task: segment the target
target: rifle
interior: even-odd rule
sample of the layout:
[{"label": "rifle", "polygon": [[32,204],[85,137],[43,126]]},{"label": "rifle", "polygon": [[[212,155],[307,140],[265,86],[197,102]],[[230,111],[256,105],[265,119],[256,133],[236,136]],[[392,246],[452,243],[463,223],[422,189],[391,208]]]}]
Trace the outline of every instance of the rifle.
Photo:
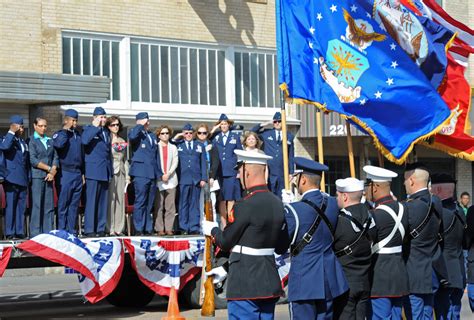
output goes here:
[{"label": "rifle", "polygon": [[[215,293],[214,289],[213,278],[212,276],[208,276],[204,284],[204,299],[201,311],[201,315],[205,317],[214,317],[215,313],[215,301],[214,297]],[[205,263],[203,267],[203,271],[208,272],[212,270],[212,254],[213,250],[212,245],[212,240],[210,236],[206,236],[205,242],[204,259]],[[212,201],[210,195],[210,186],[208,182],[205,187],[204,200],[204,207],[205,219],[208,221],[213,221],[213,214]]]}]

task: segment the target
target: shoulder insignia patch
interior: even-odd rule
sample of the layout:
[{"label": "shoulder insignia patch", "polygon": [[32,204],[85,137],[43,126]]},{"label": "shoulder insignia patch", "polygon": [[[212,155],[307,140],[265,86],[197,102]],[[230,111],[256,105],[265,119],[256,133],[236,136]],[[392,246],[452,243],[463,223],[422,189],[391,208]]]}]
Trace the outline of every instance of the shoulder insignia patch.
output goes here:
[{"label": "shoulder insignia patch", "polygon": [[56,133],[53,135],[53,139],[56,139],[58,135],[58,133]]}]

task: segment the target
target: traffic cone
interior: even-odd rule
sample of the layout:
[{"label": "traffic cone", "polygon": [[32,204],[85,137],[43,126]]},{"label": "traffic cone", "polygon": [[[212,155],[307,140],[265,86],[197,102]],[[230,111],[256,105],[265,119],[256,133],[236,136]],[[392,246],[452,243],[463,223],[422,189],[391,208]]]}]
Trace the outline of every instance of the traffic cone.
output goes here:
[{"label": "traffic cone", "polygon": [[180,315],[178,302],[177,297],[177,292],[174,286],[172,285],[170,289],[170,292],[168,305],[167,316],[163,317],[162,320],[185,320],[185,318]]}]

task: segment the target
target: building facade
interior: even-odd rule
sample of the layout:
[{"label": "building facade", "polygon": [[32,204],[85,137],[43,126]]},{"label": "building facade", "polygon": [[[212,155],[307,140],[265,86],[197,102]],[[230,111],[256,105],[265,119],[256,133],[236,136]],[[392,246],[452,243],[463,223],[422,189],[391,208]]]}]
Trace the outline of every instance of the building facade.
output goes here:
[{"label": "building facade", "polygon": [[[17,73],[53,74],[81,79],[99,79],[108,83],[107,97],[100,103],[110,114],[119,114],[126,127],[133,126],[136,112],[146,111],[150,114],[152,126],[167,124],[179,130],[186,121],[195,124],[202,122],[212,124],[223,112],[247,129],[259,122],[268,121],[281,106],[275,45],[275,0],[166,0],[144,1],[58,1],[48,0],[12,1],[2,0],[0,52],[1,71]],[[12,100],[0,99],[0,135],[7,130],[9,114],[22,113],[31,122],[37,116],[45,117],[49,122],[50,134],[60,127],[63,111],[72,106],[80,112],[80,124],[90,123],[92,110],[101,99],[98,93],[94,99]],[[328,191],[333,193],[333,179],[349,175],[345,124],[336,114],[323,115],[324,156],[330,167]],[[288,109],[289,129],[297,135],[296,154],[304,156],[317,157],[314,107],[291,105]],[[457,176],[460,191],[472,192],[472,164],[423,147],[416,147],[416,155],[419,160],[426,160],[438,169],[448,170]],[[364,164],[377,162],[377,153],[369,138],[352,129],[358,177]],[[474,3],[468,0],[446,1],[442,5],[456,18],[472,26],[474,21]],[[94,86],[76,90],[85,96]],[[474,72],[472,68],[468,70],[469,81],[474,82]],[[392,166],[385,160],[386,167]]]}]

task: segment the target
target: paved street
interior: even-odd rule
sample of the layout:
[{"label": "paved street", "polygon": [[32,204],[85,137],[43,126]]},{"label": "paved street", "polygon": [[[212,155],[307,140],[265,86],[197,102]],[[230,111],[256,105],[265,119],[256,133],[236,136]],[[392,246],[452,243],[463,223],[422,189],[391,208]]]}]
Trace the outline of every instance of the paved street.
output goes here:
[{"label": "paved street", "polygon": [[[138,319],[159,319],[166,315],[167,300],[158,296],[146,307],[138,309],[131,309],[117,308],[104,301],[94,305],[84,302],[75,275],[56,275],[6,277],[0,278],[0,320],[13,319]],[[201,319],[199,310],[188,310],[181,305],[181,314],[188,319]],[[287,305],[277,305],[276,320],[289,319]],[[463,299],[463,310],[461,319],[472,319],[472,314],[469,309],[465,295]],[[227,319],[226,310],[217,310],[215,319]]]}]

